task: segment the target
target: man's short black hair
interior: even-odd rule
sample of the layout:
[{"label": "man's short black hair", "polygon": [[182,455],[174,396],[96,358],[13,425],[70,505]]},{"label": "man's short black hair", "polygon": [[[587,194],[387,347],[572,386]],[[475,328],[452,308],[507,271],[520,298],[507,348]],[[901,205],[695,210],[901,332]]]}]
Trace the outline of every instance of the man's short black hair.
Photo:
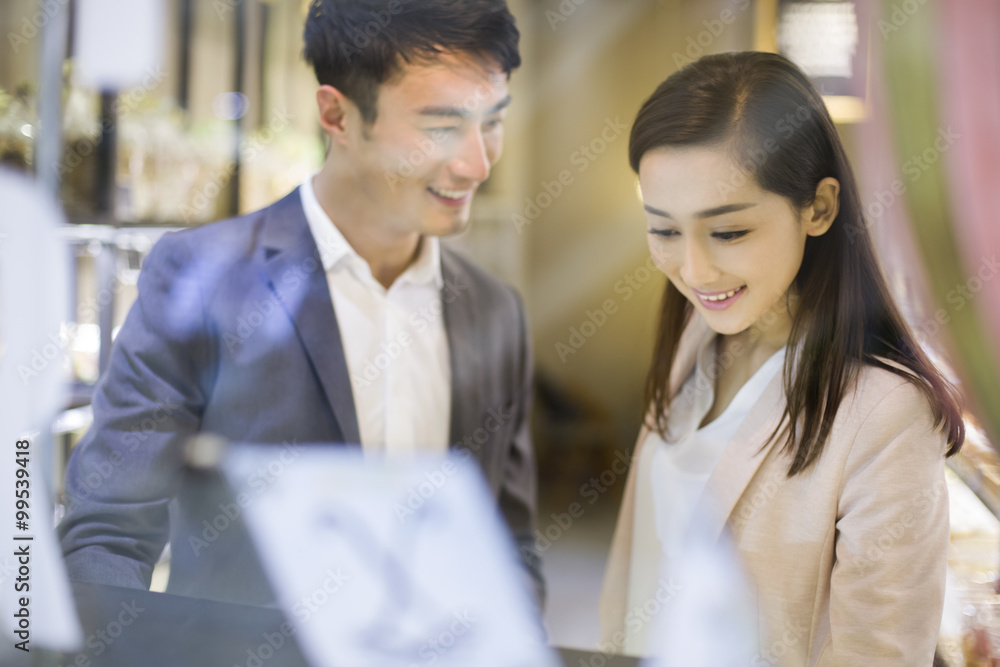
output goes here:
[{"label": "man's short black hair", "polygon": [[403,64],[431,60],[444,53],[464,53],[491,58],[508,75],[521,64],[518,48],[519,33],[505,0],[312,0],[304,31],[304,57],[313,67],[320,85],[333,85],[356,104],[367,124],[375,121],[378,87],[397,73]]}]

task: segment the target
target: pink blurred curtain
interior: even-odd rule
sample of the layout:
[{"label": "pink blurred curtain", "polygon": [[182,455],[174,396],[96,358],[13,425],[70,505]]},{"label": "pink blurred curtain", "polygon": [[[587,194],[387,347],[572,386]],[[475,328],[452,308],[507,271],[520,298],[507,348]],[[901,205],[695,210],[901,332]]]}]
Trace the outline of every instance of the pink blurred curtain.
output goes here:
[{"label": "pink blurred curtain", "polygon": [[[942,68],[940,72],[942,119],[967,140],[956,143],[946,160],[948,184],[952,194],[953,228],[962,250],[962,259],[969,272],[983,264],[983,256],[1000,256],[1000,3],[996,0],[964,0],[960,2],[942,1],[940,6],[942,39],[940,52]],[[1000,339],[1000,275],[994,266],[992,277],[984,280],[981,290],[974,298],[987,330],[995,352]],[[1000,411],[999,397],[994,396],[994,401],[986,406]]]},{"label": "pink blurred curtain", "polygon": [[862,18],[871,28],[870,121],[860,127],[862,190],[870,226],[918,334],[942,352],[959,377],[967,407],[987,431],[993,445],[1000,445],[1000,252],[1000,3],[996,0],[906,0],[884,0],[880,3],[860,3]]}]

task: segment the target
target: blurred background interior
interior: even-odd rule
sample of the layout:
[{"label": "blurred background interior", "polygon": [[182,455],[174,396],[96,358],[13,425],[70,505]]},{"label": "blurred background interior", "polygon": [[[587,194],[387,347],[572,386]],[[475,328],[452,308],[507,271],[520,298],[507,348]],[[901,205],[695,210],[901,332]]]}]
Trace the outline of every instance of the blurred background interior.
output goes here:
[{"label": "blurred background interior", "polygon": [[[553,644],[590,647],[597,640],[597,598],[624,479],[616,460],[629,457],[642,415],[641,395],[664,277],[650,268],[636,181],[627,164],[628,129],[644,98],[671,72],[706,53],[754,49],[782,52],[803,67],[822,90],[857,171],[870,227],[898,298],[921,340],[960,385],[966,398],[970,436],[963,455],[951,460],[952,576],[944,636],[951,664],[977,664],[975,655],[990,653],[1000,622],[993,614],[1000,547],[1000,471],[991,443],[1000,442],[1000,389],[997,382],[1000,296],[994,253],[1000,249],[1000,233],[990,217],[1000,208],[1000,5],[994,1],[792,2],[772,0],[509,0],[522,34],[523,66],[513,77],[504,156],[475,200],[471,229],[451,242],[520,290],[529,309],[536,356],[534,431],[540,474],[539,535],[550,586],[547,620]],[[63,233],[73,249],[73,306],[58,337],[71,356],[72,400],[55,426],[58,456],[51,464],[57,489],[66,456],[89,422],[89,397],[131,301],[144,255],[162,233],[266,206],[297,186],[323,160],[324,148],[315,115],[315,77],[300,56],[305,0],[162,0],[153,33],[163,55],[134,88],[101,91],[88,87],[76,76],[81,39],[71,25],[56,25],[46,7],[67,1],[3,0],[0,11],[4,53],[0,60],[0,155],[4,164],[31,172],[57,192],[68,221]],[[44,168],[43,152],[57,156],[57,169]],[[169,554],[155,580],[163,586]]]}]

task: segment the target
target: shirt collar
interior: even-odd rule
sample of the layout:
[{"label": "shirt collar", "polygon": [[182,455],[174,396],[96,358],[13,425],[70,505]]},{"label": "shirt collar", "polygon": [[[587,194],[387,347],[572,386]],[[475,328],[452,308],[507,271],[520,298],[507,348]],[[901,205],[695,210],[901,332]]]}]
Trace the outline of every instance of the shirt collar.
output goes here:
[{"label": "shirt collar", "polygon": [[[348,266],[352,265],[374,281],[369,264],[350,245],[319,203],[312,185],[313,178],[319,173],[315,171],[307,177],[300,187],[300,194],[306,219],[319,251],[324,270],[329,272],[341,263]],[[426,235],[421,237],[416,258],[397,280],[399,284],[432,285],[441,288],[444,284],[441,268],[440,240],[436,237]]]},{"label": "shirt collar", "polygon": [[421,238],[418,250],[418,256],[397,280],[397,282],[409,283],[419,285],[433,285],[439,288],[444,286],[440,258],[440,241],[437,237],[424,235]]},{"label": "shirt collar", "polygon": [[364,261],[349,244],[318,202],[311,182],[316,173],[311,173],[300,186],[300,194],[307,223],[316,243],[325,272],[329,271],[342,260],[352,256]]}]

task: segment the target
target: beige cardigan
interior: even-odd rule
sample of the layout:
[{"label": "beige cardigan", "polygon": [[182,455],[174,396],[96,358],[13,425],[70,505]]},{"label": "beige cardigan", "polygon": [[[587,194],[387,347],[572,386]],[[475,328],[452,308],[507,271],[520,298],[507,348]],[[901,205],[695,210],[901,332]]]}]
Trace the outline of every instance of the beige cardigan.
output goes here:
[{"label": "beige cardigan", "polygon": [[[945,435],[934,430],[930,406],[918,389],[898,375],[866,365],[853,392],[844,397],[822,456],[812,467],[790,479],[786,477],[789,461],[772,442],[761,451],[761,445],[777,424],[785,405],[781,372],[772,379],[729,444],[708,482],[707,492],[715,499],[708,528],[716,537],[728,528],[756,587],[764,623],[760,660],[753,665],[866,666],[873,665],[926,666],[931,664],[941,621],[949,540],[948,496],[944,478]],[[624,646],[627,598],[637,467],[631,466],[606,571],[601,600],[602,643]],[[671,396],[693,370],[697,348],[705,336],[715,335],[696,312],[681,339],[671,379]],[[648,431],[642,428],[632,461],[637,461]]]}]

